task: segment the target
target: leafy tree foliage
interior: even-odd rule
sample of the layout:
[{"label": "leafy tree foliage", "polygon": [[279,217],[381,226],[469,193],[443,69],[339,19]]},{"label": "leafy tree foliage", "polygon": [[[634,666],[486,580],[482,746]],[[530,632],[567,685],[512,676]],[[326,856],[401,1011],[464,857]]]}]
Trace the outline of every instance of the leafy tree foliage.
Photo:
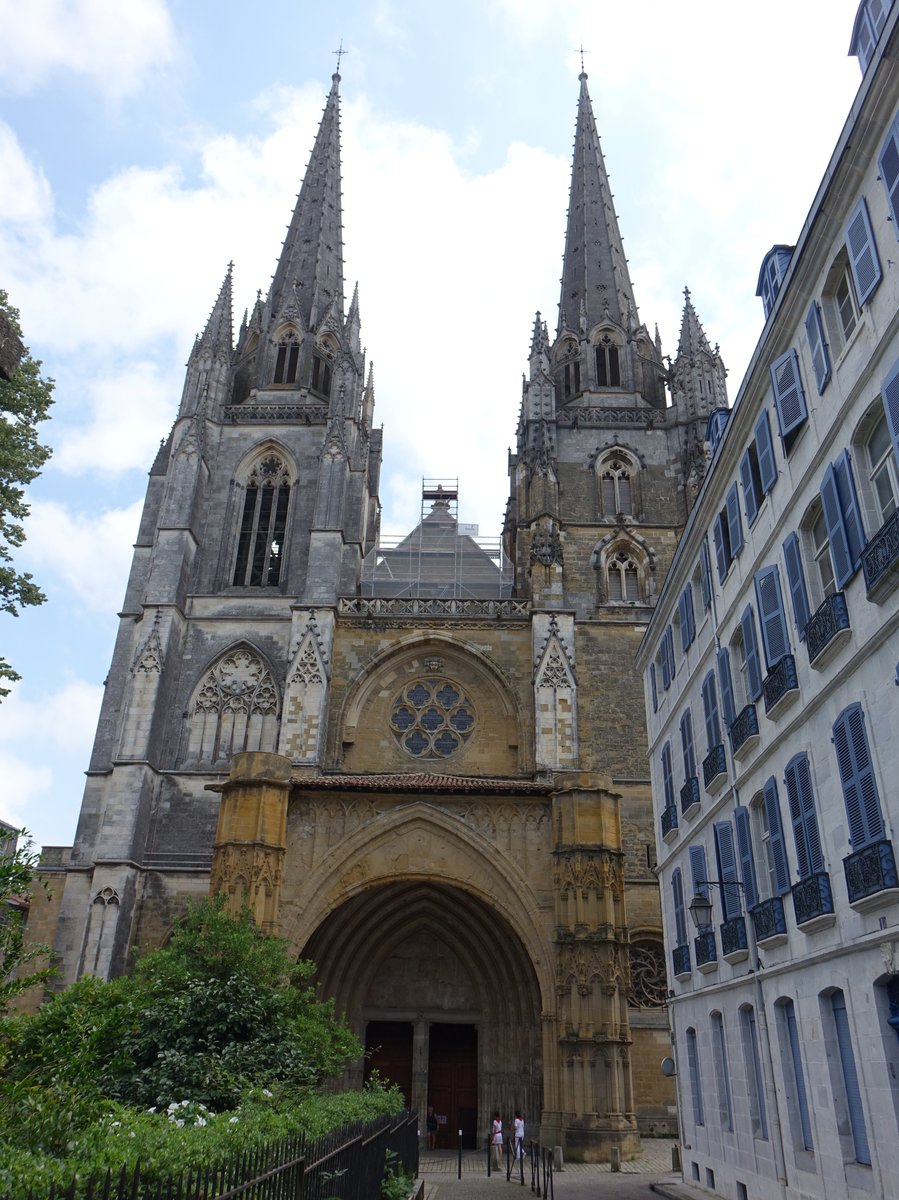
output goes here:
[{"label": "leafy tree foliage", "polygon": [[[17,572],[12,564],[14,549],[21,546],[25,537],[22,522],[30,510],[24,498],[24,487],[35,479],[51,452],[38,440],[37,425],[47,419],[52,401],[53,381],[41,376],[39,362],[22,346],[18,311],[9,305],[6,292],[0,289],[0,349],[7,350],[12,345],[15,351],[3,359],[4,370],[0,370],[0,610],[17,616],[20,607],[40,604],[46,599],[29,574]],[[14,681],[20,677],[4,659],[0,657],[0,679]],[[0,696],[8,694],[8,688],[0,687]]]},{"label": "leafy tree foliage", "polygon": [[236,918],[226,912],[221,899],[192,907],[166,947],[146,953],[130,976],[106,983],[85,978],[47,1002],[36,1015],[7,1023],[6,1038],[0,1037],[0,1057],[6,1048],[6,1070],[13,1079],[53,1079],[55,1085],[104,1095],[129,1105],[161,1107],[188,1097],[216,1112],[231,1108],[250,1087],[280,1088],[296,1097],[336,1074],[363,1049],[329,1002],[319,1002],[309,982],[313,964],[292,961],[285,942],[258,931],[248,913]]},{"label": "leafy tree foliage", "polygon": [[[49,948],[38,944],[28,945],[25,940],[25,914],[28,905],[34,901],[34,871],[38,862],[38,855],[32,852],[31,844],[26,831],[0,828],[0,1017],[5,1014],[11,1001],[29,988],[46,980],[51,972],[49,967],[28,969],[35,961],[49,956]],[[19,838],[25,839],[20,847],[16,844]]]}]

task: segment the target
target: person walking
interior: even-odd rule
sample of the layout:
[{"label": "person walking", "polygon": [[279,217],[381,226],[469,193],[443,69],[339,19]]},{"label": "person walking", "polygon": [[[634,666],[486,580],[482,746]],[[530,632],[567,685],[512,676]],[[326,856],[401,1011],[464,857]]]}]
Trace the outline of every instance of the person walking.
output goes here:
[{"label": "person walking", "polygon": [[502,1123],[498,1109],[494,1112],[491,1130],[491,1143],[494,1166],[499,1170],[502,1166],[502,1150],[503,1144]]},{"label": "person walking", "polygon": [[524,1121],[520,1110],[515,1111],[513,1130],[514,1128],[514,1156],[516,1160],[520,1159],[523,1155],[524,1135],[525,1137]]},{"label": "person walking", "polygon": [[435,1150],[438,1128],[438,1123],[436,1113],[433,1105],[427,1105],[426,1121],[427,1143],[428,1150]]}]

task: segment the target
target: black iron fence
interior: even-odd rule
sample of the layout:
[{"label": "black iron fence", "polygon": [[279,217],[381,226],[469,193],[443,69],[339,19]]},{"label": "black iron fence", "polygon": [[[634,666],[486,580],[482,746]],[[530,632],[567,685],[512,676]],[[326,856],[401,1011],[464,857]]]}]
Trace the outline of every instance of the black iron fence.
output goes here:
[{"label": "black iron fence", "polygon": [[338,1129],[315,1141],[297,1137],[243,1153],[228,1162],[193,1168],[165,1178],[145,1173],[140,1166],[73,1179],[69,1185],[29,1194],[29,1200],[327,1200],[379,1200],[388,1160],[396,1171],[418,1176],[418,1113],[409,1111],[398,1117],[385,1117],[371,1123]]}]

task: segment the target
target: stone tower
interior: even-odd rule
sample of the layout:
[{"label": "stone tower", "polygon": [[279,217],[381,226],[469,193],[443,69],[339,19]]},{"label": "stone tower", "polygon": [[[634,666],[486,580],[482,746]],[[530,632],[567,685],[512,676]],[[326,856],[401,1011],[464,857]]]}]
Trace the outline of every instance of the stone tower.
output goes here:
[{"label": "stone tower", "polygon": [[133,946],[162,941],[190,896],[222,891],[317,964],[319,982],[369,1047],[368,1065],[399,1082],[414,1106],[436,1105],[445,1144],[478,1144],[493,1109],[523,1108],[531,1130],[585,1160],[635,1151],[640,1132],[674,1132],[673,1090],[657,1068],[667,1049],[665,984],[641,685],[631,664],[691,502],[688,480],[706,415],[723,400],[723,370],[687,301],[677,360],[669,369],[638,315],[586,84],[581,82],[558,328],[553,342],[539,313],[535,319],[502,542],[485,543],[459,523],[455,480],[425,481],[420,524],[397,542],[380,537],[377,518],[381,439],[373,426],[374,386],[361,349],[358,292],[343,311],[338,78],[336,74],[271,288],[244,319],[232,346],[230,270],[191,356],[179,416],[154,463],[62,905],[57,942],[64,978],[121,973]]}]

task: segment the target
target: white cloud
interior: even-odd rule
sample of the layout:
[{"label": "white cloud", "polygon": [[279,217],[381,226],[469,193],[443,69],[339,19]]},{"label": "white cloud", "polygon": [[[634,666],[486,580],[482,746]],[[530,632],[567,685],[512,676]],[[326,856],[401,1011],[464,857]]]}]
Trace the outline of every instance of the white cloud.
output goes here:
[{"label": "white cloud", "polygon": [[0,82],[12,93],[27,93],[42,85],[61,70],[86,78],[96,89],[109,98],[117,99],[140,90],[149,74],[174,61],[177,51],[174,29],[165,0],[44,0],[0,0],[0,26],[3,30],[4,45],[0,60]]},{"label": "white cloud", "polygon": [[52,219],[52,195],[50,187],[42,172],[29,162],[14,132],[7,124],[0,122],[0,214],[12,225],[44,223]]},{"label": "white cloud", "polygon": [[3,808],[0,812],[0,818],[17,828],[27,828],[33,833],[32,824],[29,820],[29,813],[38,801],[50,793],[53,780],[53,772],[48,766],[34,766],[33,761],[23,759],[5,750],[0,750],[0,775],[4,782]]},{"label": "white cloud", "polygon": [[69,588],[90,611],[107,614],[121,605],[142,507],[142,499],[124,508],[106,510],[99,513],[76,513],[59,502],[33,500],[30,515],[26,522],[26,541],[20,553],[23,563],[34,571],[52,601],[55,583]]},{"label": "white cloud", "polygon": [[[0,743],[8,743],[20,746],[24,740],[40,738],[45,747],[51,745],[67,750],[82,750],[87,758],[93,739],[103,694],[103,687],[80,680],[70,680],[54,693],[40,696],[33,700],[25,699],[20,685],[14,686],[2,704],[0,726]],[[9,791],[4,780],[7,796]]]}]

